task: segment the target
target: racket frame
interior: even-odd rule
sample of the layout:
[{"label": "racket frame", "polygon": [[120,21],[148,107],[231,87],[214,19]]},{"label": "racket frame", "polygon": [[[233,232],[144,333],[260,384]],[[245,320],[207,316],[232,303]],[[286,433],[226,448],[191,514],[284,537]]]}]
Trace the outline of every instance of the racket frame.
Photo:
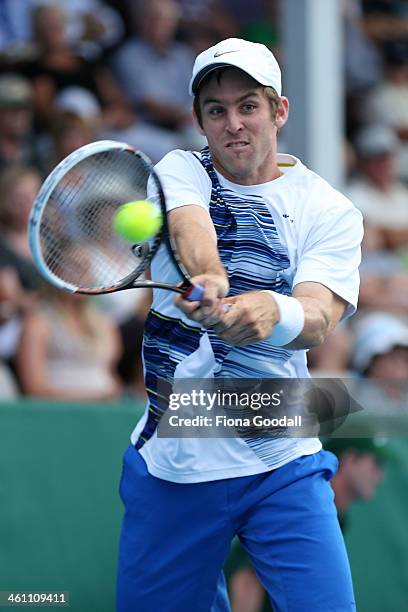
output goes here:
[{"label": "racket frame", "polygon": [[[61,161],[52,171],[44,181],[34,202],[29,221],[28,228],[29,244],[36,264],[44,278],[59,288],[72,293],[89,294],[104,294],[126,289],[141,287],[161,288],[183,294],[185,298],[191,301],[199,300],[203,292],[202,288],[191,284],[189,274],[178,258],[169,232],[167,220],[167,213],[164,193],[159,179],[150,160],[145,154],[126,143],[108,140],[101,140],[83,146],[73,152]],[[96,154],[115,150],[123,151],[135,156],[141,160],[155,184],[159,198],[163,221],[161,230],[152,240],[148,246],[144,243],[135,246],[148,249],[146,256],[140,264],[128,275],[110,286],[102,288],[79,288],[75,285],[63,280],[53,273],[47,265],[42,253],[40,229],[44,211],[51,195],[64,176],[80,162]],[[147,280],[136,280],[149,266],[154,256],[162,243],[166,245],[168,253],[179,272],[182,280],[178,286]]]}]

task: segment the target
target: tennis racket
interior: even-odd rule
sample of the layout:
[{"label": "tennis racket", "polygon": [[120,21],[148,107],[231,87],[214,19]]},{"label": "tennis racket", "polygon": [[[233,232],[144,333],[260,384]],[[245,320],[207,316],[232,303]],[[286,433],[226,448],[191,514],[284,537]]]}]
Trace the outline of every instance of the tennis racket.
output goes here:
[{"label": "tennis racket", "polygon": [[[152,287],[181,293],[185,299],[191,301],[200,300],[203,294],[203,287],[191,284],[188,272],[179,260],[168,230],[165,197],[158,177],[148,157],[124,143],[106,140],[86,145],[73,152],[57,165],[44,182],[33,205],[29,221],[29,243],[37,267],[45,279],[57,287],[72,293],[91,294],[101,294],[139,287]],[[163,220],[162,229],[147,243],[132,244],[117,235],[113,228],[113,220],[118,207],[127,202],[147,199],[160,208]],[[180,274],[180,285],[175,285],[147,280],[142,277],[161,245],[164,245]]]}]

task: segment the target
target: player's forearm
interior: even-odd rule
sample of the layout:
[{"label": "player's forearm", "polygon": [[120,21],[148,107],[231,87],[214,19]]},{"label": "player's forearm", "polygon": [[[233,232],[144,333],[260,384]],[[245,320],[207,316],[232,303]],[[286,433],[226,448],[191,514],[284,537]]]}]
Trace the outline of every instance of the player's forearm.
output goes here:
[{"label": "player's forearm", "polygon": [[295,339],[284,347],[293,350],[307,349],[321,345],[334,326],[330,310],[326,304],[322,304],[316,298],[305,298],[296,298],[300,303],[304,312],[304,323],[302,331]]},{"label": "player's forearm", "polygon": [[229,287],[227,275],[218,254],[216,233],[210,217],[207,211],[199,206],[194,205],[176,209],[169,214],[169,228],[176,245],[176,249],[181,261],[187,269],[193,283],[203,288],[203,293],[199,302],[189,302],[177,296],[174,303],[191,319],[199,323],[204,327],[212,326],[219,321],[222,316],[223,310],[221,299],[228,295]]},{"label": "player's forearm", "polygon": [[268,295],[270,302],[269,308],[270,316],[274,320],[272,331],[268,338],[276,346],[282,346],[292,350],[307,349],[321,344],[334,326],[336,321],[330,303],[311,296],[292,297],[280,294],[273,291],[264,291],[260,293]]},{"label": "player's forearm", "polygon": [[[322,344],[328,334],[334,326],[333,314],[329,305],[315,298],[309,297],[290,297],[267,291],[276,302],[278,314],[278,319],[274,325],[270,339],[275,346],[282,346],[291,350],[302,350],[311,348]],[[271,316],[274,314],[271,308]]]},{"label": "player's forearm", "polygon": [[217,248],[217,240],[215,231],[211,221],[207,218],[207,214],[205,210],[201,210],[198,206],[192,206],[191,210],[187,210],[191,207],[184,207],[171,212],[169,216],[169,223],[171,235],[176,245],[176,249],[181,261],[186,268],[191,277],[205,274],[220,275],[226,277],[226,272],[221,262]]},{"label": "player's forearm", "polygon": [[226,272],[222,264],[216,247],[210,236],[201,230],[197,230],[197,228],[180,228],[180,231],[175,235],[176,249],[180,256],[182,262],[185,266],[192,277],[204,274],[214,274],[221,275],[226,277]]}]

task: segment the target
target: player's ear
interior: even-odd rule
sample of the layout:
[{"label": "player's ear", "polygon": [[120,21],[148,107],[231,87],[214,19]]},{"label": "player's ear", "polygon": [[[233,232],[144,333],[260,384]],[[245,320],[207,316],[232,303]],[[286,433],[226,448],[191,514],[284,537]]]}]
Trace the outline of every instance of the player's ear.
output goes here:
[{"label": "player's ear", "polygon": [[275,120],[275,124],[278,130],[282,128],[288,120],[289,112],[289,100],[285,97],[281,97],[279,105],[277,111]]},{"label": "player's ear", "polygon": [[201,124],[201,119],[198,118],[195,108],[192,109],[192,113],[193,121],[194,125],[199,132],[201,134],[205,136],[205,133]]}]

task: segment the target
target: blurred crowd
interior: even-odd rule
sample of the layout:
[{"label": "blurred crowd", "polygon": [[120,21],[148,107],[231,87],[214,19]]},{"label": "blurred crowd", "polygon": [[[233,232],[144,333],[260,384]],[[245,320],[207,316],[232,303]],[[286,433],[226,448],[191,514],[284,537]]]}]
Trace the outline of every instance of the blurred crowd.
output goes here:
[{"label": "blurred crowd", "polygon": [[[43,178],[65,156],[82,145],[103,138],[122,140],[139,147],[156,162],[172,148],[201,148],[204,142],[192,124],[187,86],[195,53],[225,37],[240,36],[270,45],[284,65],[285,54],[280,45],[279,1],[201,0],[60,0],[54,3],[41,0],[1,0],[0,5],[0,397],[4,399],[22,395],[73,400],[110,400],[125,396],[144,397],[140,351],[143,322],[149,307],[150,294],[143,290],[92,298],[63,296],[43,283],[33,264],[27,240],[27,221],[33,201]],[[405,405],[408,374],[408,11],[406,1],[341,0],[344,37],[345,112],[344,161],[346,180],[343,190],[363,213],[365,222],[359,313],[352,320],[342,323],[324,345],[308,353],[313,375],[368,378],[378,386],[378,395],[399,409]]]},{"label": "blurred crowd", "polygon": [[140,357],[143,323],[150,304],[150,292],[142,290],[92,298],[66,295],[45,284],[34,267],[27,239],[27,222],[33,201],[43,179],[57,163],[78,147],[102,138],[125,141],[145,151],[155,163],[173,148],[201,148],[205,142],[192,125],[187,87],[195,54],[220,39],[240,34],[248,24],[260,30],[268,43],[275,43],[275,29],[268,3],[255,2],[250,13],[244,3],[184,0],[130,0],[126,2],[105,2],[101,0],[70,0],[54,2],[34,0],[1,0],[0,5],[0,399],[10,399],[21,395],[72,401],[93,401],[112,400],[126,396],[144,398],[142,365]]},{"label": "blurred crowd", "polygon": [[408,359],[407,337],[408,311],[408,4],[402,1],[343,0],[345,99],[344,108],[345,118],[344,163],[346,180],[342,190],[363,213],[365,232],[362,251],[361,284],[358,314],[349,321],[339,325],[335,333],[320,348],[310,351],[309,362],[316,376],[331,373],[368,379],[389,399],[387,407],[399,409],[407,403]]},{"label": "blurred crowd", "polygon": [[[42,180],[61,159],[82,145],[103,138],[125,141],[146,152],[155,163],[172,148],[201,148],[205,143],[192,125],[187,87],[195,54],[225,37],[239,36],[271,46],[284,66],[285,54],[280,45],[279,0],[105,0],[0,0],[0,400],[28,396],[73,401],[109,401],[125,397],[144,398],[143,371],[140,354],[144,320],[152,298],[146,289],[98,297],[70,296],[44,284],[33,263],[26,235],[29,212]],[[320,347],[309,351],[309,361],[314,377],[347,377],[371,383],[364,389],[374,410],[406,410],[408,401],[408,4],[403,0],[337,0],[341,3],[344,35],[345,114],[344,163],[346,180],[342,190],[364,214],[365,222],[359,312],[354,318],[339,325],[334,334]],[[332,447],[342,461],[334,485],[339,512],[345,522],[345,510],[354,499],[369,499],[381,478],[380,462],[385,454],[364,438]],[[264,596],[254,576],[242,563],[231,585],[234,612],[259,610]]]}]

